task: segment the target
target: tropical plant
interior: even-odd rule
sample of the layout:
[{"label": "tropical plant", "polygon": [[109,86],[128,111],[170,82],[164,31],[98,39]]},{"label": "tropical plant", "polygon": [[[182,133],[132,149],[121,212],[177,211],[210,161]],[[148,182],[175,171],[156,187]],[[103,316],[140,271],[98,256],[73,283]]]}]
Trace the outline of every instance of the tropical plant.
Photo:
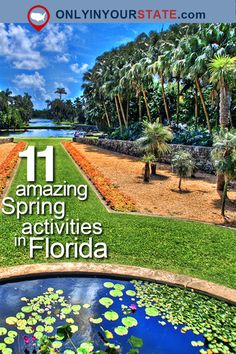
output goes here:
[{"label": "tropical plant", "polygon": [[[161,156],[165,154],[170,152],[171,148],[168,144],[173,138],[173,135],[171,129],[162,125],[159,121],[159,118],[153,123],[149,123],[151,122],[144,121],[143,126],[143,130],[142,137],[137,140],[137,142],[146,152],[154,155],[156,159],[160,159]],[[156,174],[156,165],[154,162],[152,165],[152,174]]]},{"label": "tropical plant", "polygon": [[155,156],[152,154],[147,154],[142,158],[142,162],[146,163],[145,164],[144,169],[144,179],[143,177],[144,182],[149,182],[150,180],[150,163],[156,162],[155,161]]},{"label": "tropical plant", "polygon": [[225,217],[225,206],[227,195],[228,186],[230,181],[234,180],[236,177],[236,130],[228,131],[223,130],[215,137],[214,144],[214,148],[212,152],[212,157],[214,165],[218,173],[224,174],[224,187],[222,195],[221,215]]},{"label": "tropical plant", "polygon": [[66,88],[60,87],[56,89],[55,94],[58,94],[61,101],[62,98],[62,95],[67,95],[67,93],[65,89]]},{"label": "tropical plant", "polygon": [[182,178],[186,178],[191,176],[195,167],[195,163],[191,155],[188,151],[180,150],[174,154],[171,162],[173,171],[176,173],[179,178],[179,186],[178,184],[179,191],[182,191]]},{"label": "tropical plant", "polygon": [[235,87],[236,81],[236,57],[232,58],[228,56],[217,56],[210,62],[209,67],[211,75],[210,80],[213,84],[217,85],[217,87],[220,91],[220,124],[222,129],[232,126],[232,121],[230,109],[231,109],[232,95],[232,88]]}]

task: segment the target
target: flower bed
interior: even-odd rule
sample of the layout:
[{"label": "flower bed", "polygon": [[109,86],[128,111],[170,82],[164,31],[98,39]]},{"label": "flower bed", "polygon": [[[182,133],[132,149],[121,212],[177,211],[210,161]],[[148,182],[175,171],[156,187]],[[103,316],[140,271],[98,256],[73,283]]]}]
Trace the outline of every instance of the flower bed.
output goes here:
[{"label": "flower bed", "polygon": [[7,181],[10,177],[17,163],[19,156],[19,152],[23,151],[25,149],[26,145],[26,143],[24,142],[20,142],[16,144],[16,145],[10,152],[5,160],[0,166],[0,195],[1,195],[7,184]]},{"label": "flower bed", "polygon": [[97,169],[82,155],[79,152],[73,145],[73,144],[68,142],[64,142],[63,144],[65,148],[75,161],[86,174],[91,181],[101,194],[106,202],[113,210],[120,211],[128,211],[132,212],[136,210],[135,204],[130,197],[127,196],[122,192],[113,184],[111,180],[103,176],[103,174]]}]

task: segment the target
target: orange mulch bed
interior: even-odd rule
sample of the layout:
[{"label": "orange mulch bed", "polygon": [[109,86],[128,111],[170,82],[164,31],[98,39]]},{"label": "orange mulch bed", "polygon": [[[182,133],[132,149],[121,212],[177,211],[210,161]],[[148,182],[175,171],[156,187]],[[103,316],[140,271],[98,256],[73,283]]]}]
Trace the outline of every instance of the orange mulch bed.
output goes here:
[{"label": "orange mulch bed", "polygon": [[12,174],[19,158],[19,152],[23,151],[26,147],[26,143],[24,142],[18,142],[20,143],[1,144],[0,147],[0,197],[8,183],[8,181]]},{"label": "orange mulch bed", "polygon": [[99,191],[106,202],[111,208],[117,211],[136,211],[135,205],[131,198],[128,197],[115,186],[110,179],[106,178],[99,170],[88,161],[72,143],[68,142],[64,142],[63,144],[65,148],[75,161],[81,168]]},{"label": "orange mulch bed", "polygon": [[159,164],[157,171],[158,175],[153,177],[150,183],[143,183],[143,166],[145,165],[136,158],[112,152],[92,146],[76,143],[71,144],[97,169],[106,177],[108,178],[127,195],[131,197],[140,212],[148,214],[152,214],[200,221],[218,224],[224,224],[232,226],[236,226],[236,185],[232,186],[228,194],[230,201],[227,202],[226,209],[227,221],[220,215],[221,197],[216,190],[216,176],[204,173],[196,173],[195,178],[187,179],[183,181],[183,193],[178,192],[178,177],[173,174],[169,165]]}]

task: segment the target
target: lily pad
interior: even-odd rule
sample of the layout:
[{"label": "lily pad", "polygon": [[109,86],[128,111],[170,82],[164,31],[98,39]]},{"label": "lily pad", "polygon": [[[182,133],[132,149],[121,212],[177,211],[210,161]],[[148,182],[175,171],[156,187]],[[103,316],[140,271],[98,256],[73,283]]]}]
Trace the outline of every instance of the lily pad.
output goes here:
[{"label": "lily pad", "polygon": [[106,312],[105,311],[104,316],[105,318],[110,321],[116,321],[119,317],[119,315],[114,311],[111,310]]},{"label": "lily pad", "polygon": [[102,297],[104,298],[99,299],[99,303],[107,308],[109,308],[114,302],[113,300],[107,297]]},{"label": "lily pad", "polygon": [[127,335],[128,333],[128,329],[124,326],[119,326],[114,329],[114,330],[117,335],[122,336]]},{"label": "lily pad", "polygon": [[134,327],[138,325],[138,321],[134,318],[129,316],[122,318],[122,321],[123,325],[129,328]]},{"label": "lily pad", "polygon": [[158,310],[154,307],[149,307],[145,309],[146,314],[151,317],[155,317],[159,315],[159,314]]},{"label": "lily pad", "polygon": [[109,288],[113,288],[114,286],[115,285],[111,282],[105,282],[104,285],[104,287]]}]

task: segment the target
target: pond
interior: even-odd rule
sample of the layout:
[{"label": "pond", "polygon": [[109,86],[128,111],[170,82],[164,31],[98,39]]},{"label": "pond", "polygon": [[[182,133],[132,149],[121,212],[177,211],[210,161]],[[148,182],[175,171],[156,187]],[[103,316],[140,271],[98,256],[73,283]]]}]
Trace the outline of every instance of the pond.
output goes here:
[{"label": "pond", "polygon": [[[207,353],[207,343],[211,346],[211,336],[214,340],[213,346],[223,345],[214,333],[218,333],[216,316],[224,315],[224,320],[228,333],[223,333],[222,328],[218,328],[219,333],[223,335],[227,345],[231,347],[231,333],[229,329],[236,313],[235,308],[222,302],[189,291],[149,282],[121,280],[91,277],[67,277],[42,278],[37,280],[29,280],[0,284],[0,353],[21,353],[32,354],[39,353],[39,349],[46,345],[55,350],[46,353],[109,353],[180,354]],[[225,347],[223,353],[233,353]],[[207,317],[209,320],[206,326],[206,309],[208,309]]]},{"label": "pond", "polygon": [[[59,137],[64,138],[71,138],[74,136],[75,130],[71,129],[60,129],[60,125],[56,124],[53,120],[44,118],[34,118],[36,119],[31,119],[29,123],[29,129],[23,132],[13,132],[7,135],[11,137],[30,138],[51,138],[55,137],[55,138]],[[43,129],[39,129],[39,127],[43,127]],[[55,128],[57,129],[52,129]]]}]

